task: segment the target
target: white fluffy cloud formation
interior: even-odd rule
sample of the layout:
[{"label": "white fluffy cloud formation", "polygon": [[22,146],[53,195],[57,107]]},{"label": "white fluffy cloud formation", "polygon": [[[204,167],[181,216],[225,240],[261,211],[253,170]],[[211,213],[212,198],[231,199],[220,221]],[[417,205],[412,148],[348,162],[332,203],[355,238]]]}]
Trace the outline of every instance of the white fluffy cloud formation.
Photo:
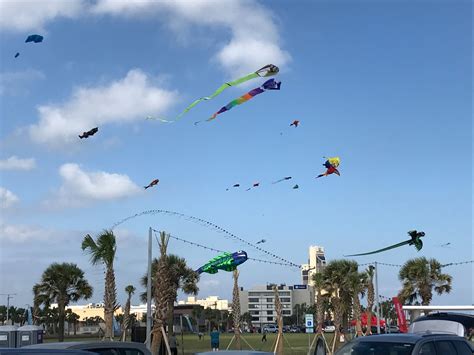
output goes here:
[{"label": "white fluffy cloud formation", "polygon": [[35,142],[56,145],[77,140],[77,135],[96,126],[101,126],[105,124],[141,121],[148,115],[162,113],[176,101],[177,94],[152,85],[150,78],[142,70],[134,69],[129,71],[125,77],[104,86],[90,87],[81,87],[75,90],[70,99],[61,105],[45,105],[38,108],[40,118],[38,123],[29,127],[30,136]]},{"label": "white fluffy cloud formation", "polygon": [[270,63],[281,66],[285,65],[291,58],[288,52],[282,49],[278,29],[271,11],[254,1],[246,0],[230,0],[226,1],[212,0],[202,0],[198,1],[180,0],[148,1],[139,0],[129,1],[100,0],[92,7],[91,12],[98,14],[104,14],[122,16],[147,16],[154,14],[168,22],[178,29],[185,24],[196,25],[202,25],[227,29],[231,31],[231,39],[218,51],[216,58],[223,68],[232,75],[238,75],[250,72]]},{"label": "white fluffy cloud formation", "polygon": [[91,201],[111,200],[134,196],[141,192],[141,188],[131,181],[131,179],[126,175],[105,172],[101,171],[89,172],[82,170],[78,164],[70,163],[60,166],[59,173],[63,181],[62,185],[57,192],[56,198],[52,201],[46,202],[50,206],[78,206]]},{"label": "white fluffy cloud formation", "polygon": [[19,224],[17,225],[2,223],[0,223],[0,242],[12,242],[16,243],[31,242],[49,240],[56,234],[52,230],[41,227],[34,226],[30,225],[23,225]]},{"label": "white fluffy cloud formation", "polygon": [[3,30],[17,31],[21,32],[28,31],[40,31],[44,30],[44,26],[47,22],[59,17],[66,17],[70,18],[78,16],[82,11],[85,3],[81,0],[43,0],[39,1],[35,0],[2,0],[0,3],[0,28]]},{"label": "white fluffy cloud formation", "polygon": [[19,158],[16,156],[12,156],[8,158],[3,160],[0,160],[0,170],[21,170],[26,171],[34,169],[36,167],[36,163],[34,158],[27,158],[23,159]]},{"label": "white fluffy cloud formation", "polygon": [[[178,31],[189,26],[205,26],[224,33],[230,33],[231,38],[222,44],[215,56],[216,61],[232,76],[243,74],[253,71],[264,65],[271,63],[282,67],[291,60],[289,53],[282,48],[280,37],[275,18],[269,9],[255,1],[247,0],[201,0],[197,1],[187,0],[130,0],[126,1],[118,0],[99,0],[95,2],[76,0],[43,0],[39,7],[37,2],[21,0],[5,0],[0,2],[0,28],[19,31],[41,29],[45,23],[61,17],[96,16],[115,16],[163,21],[173,29]],[[196,34],[192,31],[188,31],[190,37]]]},{"label": "white fluffy cloud formation", "polygon": [[19,202],[19,198],[12,192],[4,187],[0,187],[0,207],[1,209],[5,209],[9,208],[15,204]]}]

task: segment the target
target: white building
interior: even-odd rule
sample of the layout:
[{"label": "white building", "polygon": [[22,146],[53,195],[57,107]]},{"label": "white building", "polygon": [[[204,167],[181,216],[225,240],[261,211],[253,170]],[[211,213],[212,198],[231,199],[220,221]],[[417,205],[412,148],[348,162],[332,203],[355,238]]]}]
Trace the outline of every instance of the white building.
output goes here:
[{"label": "white building", "polygon": [[[265,286],[257,286],[248,290],[240,289],[240,300],[241,314],[249,312],[252,317],[252,325],[259,327],[268,324],[275,324],[277,319],[274,302],[274,293],[272,284]],[[313,304],[315,297],[313,287],[308,285],[296,285],[292,286],[278,285],[278,293],[282,306],[282,316],[288,317],[293,315],[293,309],[296,304],[301,304],[305,303],[309,305]]]},{"label": "white building", "polygon": [[188,297],[186,301],[182,300],[178,301],[178,305],[200,305],[205,308],[208,308],[220,310],[229,310],[229,304],[228,300],[222,299],[221,299],[217,296],[210,296],[204,299],[197,299],[196,297],[190,296],[192,297]]},{"label": "white building", "polygon": [[318,246],[309,246],[309,255],[308,264],[303,264],[301,270],[302,279],[302,283],[306,285],[313,285],[312,279],[312,275],[313,275],[322,271],[326,264],[326,261],[324,251],[324,247]]}]

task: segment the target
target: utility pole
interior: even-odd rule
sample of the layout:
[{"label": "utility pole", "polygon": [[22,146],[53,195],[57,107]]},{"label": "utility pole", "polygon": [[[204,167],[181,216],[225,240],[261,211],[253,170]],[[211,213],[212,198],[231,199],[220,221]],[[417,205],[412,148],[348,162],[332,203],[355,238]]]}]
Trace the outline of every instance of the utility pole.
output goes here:
[{"label": "utility pole", "polygon": [[375,260],[375,283],[376,303],[376,307],[377,327],[377,334],[380,334],[380,302],[379,297],[378,278],[378,269],[377,264],[378,264]]},{"label": "utility pole", "polygon": [[147,279],[147,307],[146,330],[146,346],[150,351],[151,347],[151,333],[152,323],[151,300],[152,296],[151,294],[152,282],[151,278],[152,256],[152,229],[150,226],[149,230],[148,243],[148,256]]},{"label": "utility pole", "polygon": [[8,293],[6,294],[0,294],[0,295],[5,296],[7,296],[7,305],[6,318],[6,322],[8,325],[9,315],[10,299],[12,299],[15,294],[16,296],[16,293]]}]

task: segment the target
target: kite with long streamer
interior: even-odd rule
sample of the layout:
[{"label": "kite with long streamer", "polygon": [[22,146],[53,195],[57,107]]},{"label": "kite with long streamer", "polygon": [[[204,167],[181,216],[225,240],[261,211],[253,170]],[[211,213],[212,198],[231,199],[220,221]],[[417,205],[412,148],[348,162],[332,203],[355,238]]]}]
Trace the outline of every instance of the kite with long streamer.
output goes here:
[{"label": "kite with long streamer", "polygon": [[389,246],[378,250],[377,250],[365,253],[349,255],[345,255],[345,257],[361,256],[374,254],[382,252],[396,248],[406,245],[414,245],[417,251],[419,251],[422,249],[423,245],[422,239],[420,238],[425,236],[425,232],[418,232],[415,230],[407,232],[411,239]]},{"label": "kite with long streamer", "polygon": [[218,270],[222,270],[230,272],[234,270],[243,263],[248,260],[247,253],[244,251],[240,251],[232,253],[225,252],[215,257],[195,271],[200,274],[205,272],[210,274],[214,274],[218,272]]},{"label": "kite with long streamer", "polygon": [[[211,121],[215,119],[218,115],[227,111],[238,105],[239,105],[248,101],[254,97],[266,91],[271,90],[280,90],[281,82],[276,80],[272,78],[268,80],[261,86],[252,90],[238,98],[232,101],[215,113],[208,119],[205,121]],[[194,123],[197,124],[201,122],[199,121]]]},{"label": "kite with long streamer", "polygon": [[214,93],[209,96],[202,97],[198,99],[193,102],[187,107],[184,110],[181,114],[179,114],[175,120],[168,120],[151,116],[148,116],[147,119],[158,120],[162,122],[169,123],[173,122],[179,119],[183,116],[199,103],[203,101],[211,100],[220,94],[226,89],[230,87],[239,85],[245,82],[255,78],[264,77],[268,77],[276,75],[279,71],[278,67],[272,64],[268,64],[254,72],[246,75],[240,78],[233,81],[227,82],[220,86]]},{"label": "kite with long streamer", "polygon": [[285,181],[292,179],[292,177],[291,176],[287,176],[285,177],[280,179],[273,182],[271,183],[274,184],[275,184]]}]

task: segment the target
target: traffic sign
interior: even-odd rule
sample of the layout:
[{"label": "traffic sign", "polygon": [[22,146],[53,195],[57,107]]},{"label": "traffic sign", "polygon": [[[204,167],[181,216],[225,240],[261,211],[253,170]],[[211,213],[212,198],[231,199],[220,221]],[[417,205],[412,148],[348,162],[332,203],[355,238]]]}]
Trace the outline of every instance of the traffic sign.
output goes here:
[{"label": "traffic sign", "polygon": [[313,314],[305,314],[305,321],[306,331],[307,333],[311,333],[313,332],[314,322],[314,318]]}]

